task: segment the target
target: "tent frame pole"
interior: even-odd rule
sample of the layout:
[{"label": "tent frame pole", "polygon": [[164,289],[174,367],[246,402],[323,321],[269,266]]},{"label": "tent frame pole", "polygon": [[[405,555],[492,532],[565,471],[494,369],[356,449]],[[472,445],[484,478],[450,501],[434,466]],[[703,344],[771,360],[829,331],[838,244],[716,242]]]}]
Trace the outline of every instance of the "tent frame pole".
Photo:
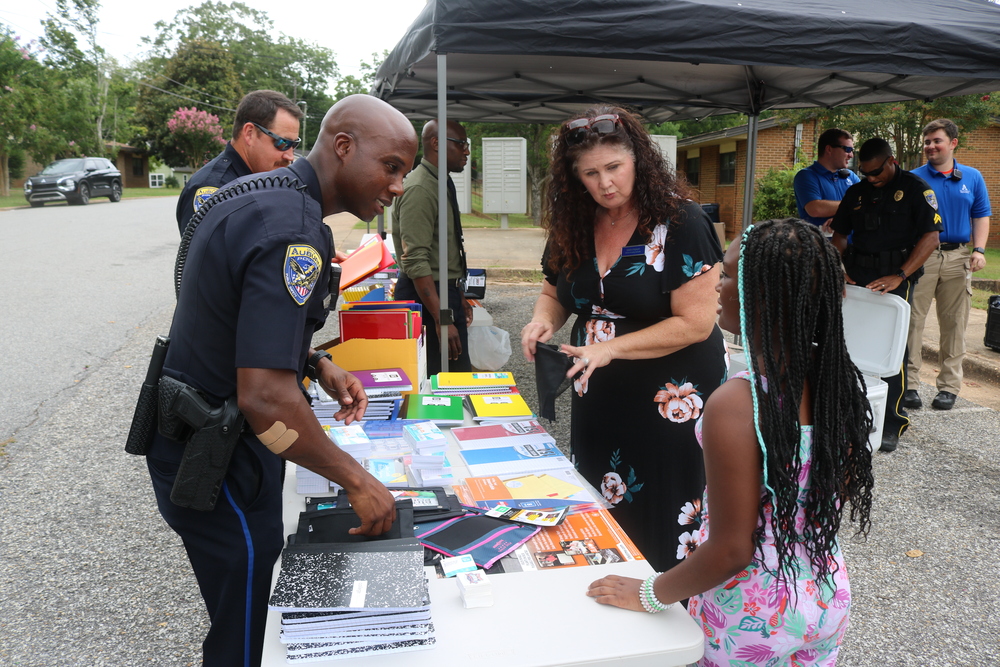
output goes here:
[{"label": "tent frame pole", "polygon": [[753,219],[752,210],[755,185],[755,173],[759,117],[759,114],[748,114],[746,161],[746,168],[743,203],[742,230],[746,230],[752,223]]},{"label": "tent frame pole", "polygon": [[[452,325],[452,319],[448,317],[449,308],[448,287],[449,279],[447,218],[449,209],[447,191],[447,80],[447,57],[445,53],[437,53],[437,70],[438,150],[438,228],[439,250],[439,268],[440,332],[439,336],[441,365],[441,372],[449,371],[448,345],[449,335],[448,326]],[[464,313],[452,313],[452,317],[464,316]]]}]

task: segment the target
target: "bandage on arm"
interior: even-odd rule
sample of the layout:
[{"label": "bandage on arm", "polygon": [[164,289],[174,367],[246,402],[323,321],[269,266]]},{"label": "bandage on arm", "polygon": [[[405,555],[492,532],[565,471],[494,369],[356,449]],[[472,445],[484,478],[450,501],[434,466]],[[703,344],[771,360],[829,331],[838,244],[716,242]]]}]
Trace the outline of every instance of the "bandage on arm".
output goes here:
[{"label": "bandage on arm", "polygon": [[298,439],[299,435],[297,431],[287,428],[285,424],[280,421],[276,421],[264,432],[256,435],[263,445],[275,454],[279,454],[283,452],[287,449]]}]

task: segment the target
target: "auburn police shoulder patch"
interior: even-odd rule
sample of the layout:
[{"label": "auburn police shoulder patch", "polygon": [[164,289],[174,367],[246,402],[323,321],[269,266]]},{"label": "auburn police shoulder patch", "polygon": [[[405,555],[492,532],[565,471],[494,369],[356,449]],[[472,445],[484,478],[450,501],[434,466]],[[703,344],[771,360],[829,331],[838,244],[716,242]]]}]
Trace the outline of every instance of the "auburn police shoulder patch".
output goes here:
[{"label": "auburn police shoulder patch", "polygon": [[935,210],[938,210],[938,205],[935,193],[932,189],[928,189],[923,192],[923,194],[926,200]]},{"label": "auburn police shoulder patch", "polygon": [[310,245],[302,244],[288,245],[283,270],[285,283],[291,296],[298,306],[304,305],[311,295],[320,276],[322,265],[320,253]]},{"label": "auburn police shoulder patch", "polygon": [[193,199],[193,208],[195,213],[219,188],[208,186],[199,188],[195,193]]}]

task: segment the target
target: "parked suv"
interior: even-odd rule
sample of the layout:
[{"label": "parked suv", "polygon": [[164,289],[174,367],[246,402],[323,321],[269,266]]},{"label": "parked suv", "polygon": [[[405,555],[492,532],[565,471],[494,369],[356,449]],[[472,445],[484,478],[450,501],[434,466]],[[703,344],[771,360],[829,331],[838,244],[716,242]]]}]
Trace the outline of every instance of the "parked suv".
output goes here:
[{"label": "parked suv", "polygon": [[122,196],[121,173],[109,160],[102,158],[88,157],[57,160],[49,164],[38,175],[28,178],[24,185],[24,194],[30,205],[34,207],[42,206],[45,202],[67,201],[71,204],[86,205],[92,197],[106,196],[113,202],[119,202]]}]

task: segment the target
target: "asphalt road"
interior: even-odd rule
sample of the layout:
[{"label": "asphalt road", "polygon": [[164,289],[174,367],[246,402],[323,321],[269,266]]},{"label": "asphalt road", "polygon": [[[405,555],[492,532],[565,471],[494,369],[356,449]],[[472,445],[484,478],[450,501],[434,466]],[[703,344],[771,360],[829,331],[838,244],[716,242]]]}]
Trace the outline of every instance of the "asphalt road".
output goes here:
[{"label": "asphalt road", "polygon": [[[177,239],[172,199],[168,198],[0,212],[0,239],[3,317],[0,321],[0,401],[0,663],[3,667],[200,665],[200,645],[208,620],[181,544],[157,514],[143,461],[121,451],[154,336],[168,329],[173,303],[171,273]],[[842,667],[986,666],[1000,663],[1000,497],[999,413],[961,399],[953,412],[919,411],[896,453],[875,455],[876,495],[872,531],[866,542],[843,538],[854,591],[853,619],[838,664]],[[515,349],[507,368],[513,370],[530,403],[534,404],[532,370],[517,351],[517,333],[530,316],[538,285],[490,285],[484,302],[499,326],[511,332]],[[560,418],[550,429],[562,445],[568,444],[568,394],[557,402]],[[327,341],[333,332],[324,330],[317,337]],[[921,390],[928,402],[934,389]]]}]

